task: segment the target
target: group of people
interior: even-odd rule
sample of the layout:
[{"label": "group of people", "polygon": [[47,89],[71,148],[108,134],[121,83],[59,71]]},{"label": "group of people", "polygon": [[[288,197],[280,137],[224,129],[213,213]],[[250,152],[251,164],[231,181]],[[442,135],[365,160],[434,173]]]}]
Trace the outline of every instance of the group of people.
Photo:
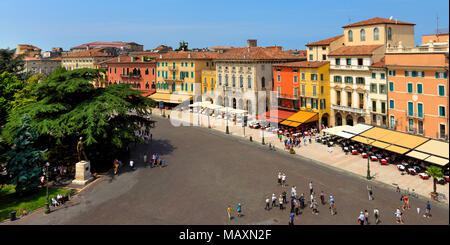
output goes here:
[{"label": "group of people", "polygon": [[69,200],[69,196],[67,195],[58,193],[56,197],[56,199],[53,195],[51,198],[51,205],[55,207],[63,205],[63,204]]},{"label": "group of people", "polygon": [[[149,160],[149,164],[150,168],[157,167],[163,168],[161,167],[166,166],[166,160],[165,158],[161,158],[158,153],[155,153],[151,155],[153,156],[152,157],[150,162]],[[147,156],[148,155],[144,154],[144,162],[146,165],[147,161]]]},{"label": "group of people", "polygon": [[[286,149],[296,147],[300,147],[302,143],[306,146],[307,142],[312,143],[312,136],[315,136],[317,133],[317,129],[313,128],[309,129],[302,132],[292,133],[294,132],[289,132],[286,136],[285,140],[284,141],[284,145]],[[282,139],[283,133],[279,133],[278,136],[281,143]]]},{"label": "group of people", "polygon": [[[241,203],[238,203],[237,207],[236,208],[237,215],[238,217],[242,217],[243,216],[242,211],[242,207]],[[232,209],[230,205],[228,205],[227,212],[227,214],[230,221],[233,218],[232,213]]]}]

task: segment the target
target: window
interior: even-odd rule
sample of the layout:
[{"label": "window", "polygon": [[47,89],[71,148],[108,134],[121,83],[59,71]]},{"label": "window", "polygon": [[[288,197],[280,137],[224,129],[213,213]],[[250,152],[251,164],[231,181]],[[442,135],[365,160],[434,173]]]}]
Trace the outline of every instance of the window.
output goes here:
[{"label": "window", "polygon": [[261,82],[261,87],[264,88],[265,88],[265,79],[266,78],[262,77]]},{"label": "window", "polygon": [[181,67],[184,67],[184,63],[182,61],[181,63]]},{"label": "window", "polygon": [[343,82],[342,81],[342,77],[340,76],[334,76],[334,82],[339,83]]},{"label": "window", "polygon": [[160,71],[158,69],[157,76],[160,77]]},{"label": "window", "polygon": [[204,85],[207,85],[207,78],[205,76],[204,81]]},{"label": "window", "polygon": [[194,83],[191,83],[191,91],[195,90],[194,89]]},{"label": "window", "polygon": [[234,74],[232,77],[232,87],[236,87],[236,80]]},{"label": "window", "polygon": [[371,84],[370,88],[370,92],[375,93],[377,93],[377,84]]},{"label": "window", "polygon": [[445,86],[443,85],[439,85],[438,88],[438,92],[439,96],[445,96]]},{"label": "window", "polygon": [[362,58],[358,58],[357,61],[358,62],[358,66],[362,66],[363,64],[363,59]]},{"label": "window", "polygon": [[306,96],[305,84],[301,84],[301,94],[302,96]]},{"label": "window", "polygon": [[380,93],[382,94],[386,94],[386,87],[383,83],[383,85],[380,84]]},{"label": "window", "polygon": [[191,72],[191,78],[194,78],[194,72]]},{"label": "window", "polygon": [[278,68],[277,67],[276,72],[281,72],[281,70],[282,69]]},{"label": "window", "polygon": [[281,97],[281,86],[277,86],[277,96],[280,97]]},{"label": "window", "polygon": [[306,107],[306,98],[301,98],[300,103],[301,101],[300,106],[302,107]]},{"label": "window", "polygon": [[389,82],[389,91],[393,92],[394,90],[394,83],[393,82]]},{"label": "window", "polygon": [[353,33],[350,29],[348,32],[348,42],[352,42],[353,40]]},{"label": "window", "polygon": [[341,91],[336,91],[336,93],[337,105],[338,105],[342,104],[340,103],[341,99]]},{"label": "window", "polygon": [[211,78],[210,85],[213,86],[214,86],[214,78]]},{"label": "window", "polygon": [[381,111],[382,113],[386,113],[386,103],[385,102],[381,102]]},{"label": "window", "polygon": [[417,77],[417,71],[412,71],[411,74],[412,77]]},{"label": "window", "polygon": [[321,95],[325,94],[324,93],[324,88],[325,87],[321,86]]},{"label": "window", "polygon": [[211,87],[211,94],[214,95],[214,89],[215,88]]},{"label": "window", "polygon": [[313,48],[311,47],[309,47],[309,50],[313,50]]},{"label": "window", "polygon": [[311,108],[314,109],[318,109],[318,100],[316,99],[311,99]]},{"label": "window", "polygon": [[336,65],[340,65],[340,58],[336,58],[336,59],[335,62],[336,60]]},{"label": "window", "polygon": [[357,77],[356,79],[356,83],[359,84],[365,84],[365,79],[362,77]]},{"label": "window", "polygon": [[360,93],[358,94],[359,96],[359,107],[360,109],[364,108],[364,94]]},{"label": "window", "polygon": [[297,69],[293,69],[292,71],[293,73],[297,73],[299,71]]},{"label": "window", "polygon": [[391,115],[390,118],[390,122],[391,128],[395,128],[395,117]]},{"label": "window", "polygon": [[409,76],[409,72],[407,71],[405,71],[405,77],[408,77]]},{"label": "window", "polygon": [[439,116],[444,117],[445,117],[445,106],[439,106]]},{"label": "window", "polygon": [[365,41],[366,40],[365,35],[365,31],[363,28],[360,32],[361,36],[360,40],[363,41]]},{"label": "window", "polygon": [[372,73],[372,78],[375,79],[376,77],[376,73]]},{"label": "window", "polygon": [[206,66],[208,67],[209,66],[209,62],[206,62]]},{"label": "window", "polygon": [[417,94],[422,94],[423,92],[423,85],[419,83],[417,85]]},{"label": "window", "polygon": [[313,60],[313,55],[310,55],[309,58],[311,60]]},{"label": "window", "polygon": [[298,97],[298,87],[294,87],[294,98],[297,99]]},{"label": "window", "polygon": [[326,50],[326,46],[324,46],[323,45],[322,50]]},{"label": "window", "polygon": [[191,62],[191,67],[194,67],[194,62]]},{"label": "window", "polygon": [[251,76],[249,74],[248,79],[248,88],[251,88],[252,87],[251,82],[252,84],[251,80]]},{"label": "window", "polygon": [[414,119],[409,119],[408,121],[409,127],[409,131],[414,131]]},{"label": "window", "polygon": [[326,109],[326,100],[324,99],[320,99],[320,109]]},{"label": "window", "polygon": [[418,116],[419,118],[423,118],[423,105],[422,103],[418,103],[417,105],[418,111]]},{"label": "window", "polygon": [[381,73],[380,76],[381,74],[381,79],[385,79],[385,73]]},{"label": "window", "polygon": [[376,101],[372,101],[372,111],[374,112],[378,111],[376,109]]},{"label": "window", "polygon": [[241,81],[239,81],[240,87],[241,88],[243,88],[243,76],[241,75],[239,80]]},{"label": "window", "polygon": [[214,62],[211,62],[211,66],[214,66]]},{"label": "window", "polygon": [[305,73],[301,73],[301,79],[304,80],[305,80]]},{"label": "window", "polygon": [[349,76],[345,77],[345,83],[353,83],[353,77],[347,77]]},{"label": "window", "polygon": [[298,78],[297,76],[293,76],[293,83],[296,84],[297,84]]},{"label": "window", "polygon": [[436,72],[436,78],[442,78],[447,79],[447,73],[445,72]]},{"label": "window", "polygon": [[226,74],[225,77],[225,86],[228,86],[228,74]]},{"label": "window", "polygon": [[379,30],[380,29],[376,28],[374,30],[374,40],[379,40]]},{"label": "window", "polygon": [[207,87],[204,87],[204,93],[207,93]]},{"label": "window", "polygon": [[346,64],[349,65],[351,65],[351,59],[347,58],[346,60]]},{"label": "window", "polygon": [[324,79],[324,78],[323,74],[320,74],[320,80],[323,81]]},{"label": "window", "polygon": [[315,97],[317,96],[317,92],[316,89],[317,91],[317,86],[316,85],[312,85],[312,96]]},{"label": "window", "polygon": [[277,75],[277,82],[280,82],[281,80],[281,76],[279,75]]},{"label": "window", "polygon": [[222,85],[222,77],[220,73],[218,76],[218,81],[219,85]]},{"label": "window", "polygon": [[313,72],[310,76],[312,81],[317,81],[317,74],[313,74]]},{"label": "window", "polygon": [[414,114],[414,109],[413,102],[408,102],[408,116],[413,116]]},{"label": "window", "polygon": [[327,57],[324,53],[322,56],[322,60],[325,60],[323,61],[327,60]]},{"label": "window", "polygon": [[423,134],[424,133],[423,130],[423,121],[419,120],[418,121],[418,132],[419,134]]},{"label": "window", "polygon": [[413,84],[412,83],[408,83],[407,86],[407,92],[409,93],[413,93]]},{"label": "window", "polygon": [[350,107],[352,106],[352,93],[351,92],[347,92],[347,106]]},{"label": "window", "polygon": [[263,70],[264,72],[265,66],[263,65],[261,65],[261,70]]},{"label": "window", "polygon": [[390,27],[388,27],[387,34],[387,38],[388,40],[392,40],[392,32]]}]

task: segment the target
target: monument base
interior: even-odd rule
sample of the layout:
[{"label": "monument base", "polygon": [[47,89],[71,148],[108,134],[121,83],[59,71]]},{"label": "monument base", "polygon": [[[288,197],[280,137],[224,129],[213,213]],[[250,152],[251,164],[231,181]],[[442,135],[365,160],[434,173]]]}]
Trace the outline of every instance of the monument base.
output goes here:
[{"label": "monument base", "polygon": [[79,185],[85,185],[92,181],[94,179],[90,171],[90,162],[88,161],[81,161],[76,164],[76,169],[75,178],[72,182],[72,184]]}]

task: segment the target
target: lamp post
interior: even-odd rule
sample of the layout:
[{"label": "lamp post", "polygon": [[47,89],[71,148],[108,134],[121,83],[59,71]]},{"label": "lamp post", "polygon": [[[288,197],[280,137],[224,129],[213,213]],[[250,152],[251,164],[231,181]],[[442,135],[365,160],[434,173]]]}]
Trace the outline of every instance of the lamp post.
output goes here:
[{"label": "lamp post", "polygon": [[208,128],[211,128],[210,123],[210,110],[211,109],[207,108],[208,123]]},{"label": "lamp post", "polygon": [[198,126],[200,126],[200,105],[199,103],[197,108],[198,120]]},{"label": "lamp post", "polygon": [[242,119],[243,133],[244,138],[245,136],[245,116],[246,115],[242,114]]},{"label": "lamp post", "polygon": [[226,134],[229,134],[228,119],[228,107],[226,107]]},{"label": "lamp post", "polygon": [[370,147],[369,144],[369,140],[367,137],[367,143],[366,147],[367,157],[368,161],[367,159],[367,177],[366,175],[367,180],[371,180],[370,171],[370,167],[369,152]]},{"label": "lamp post", "polygon": [[48,186],[48,168],[50,164],[48,161],[45,165],[46,167],[46,175],[45,173],[46,177],[46,203],[45,214],[51,213],[50,212],[49,203]]},{"label": "lamp post", "polygon": [[261,124],[262,136],[262,145],[265,145],[264,136],[264,132],[265,130]]}]

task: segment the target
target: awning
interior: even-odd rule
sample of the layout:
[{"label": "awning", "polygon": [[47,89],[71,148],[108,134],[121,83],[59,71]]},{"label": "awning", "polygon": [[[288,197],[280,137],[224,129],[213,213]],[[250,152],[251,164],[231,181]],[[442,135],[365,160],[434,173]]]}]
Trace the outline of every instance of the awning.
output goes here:
[{"label": "awning", "polygon": [[415,148],[414,150],[445,158],[449,159],[449,143],[436,140],[429,140],[429,141]]},{"label": "awning", "polygon": [[384,149],[386,149],[386,150],[400,154],[403,154],[410,150],[411,149],[406,148],[393,145],[390,146]]},{"label": "awning", "polygon": [[207,108],[215,110],[223,108],[222,106],[213,104],[211,104],[207,106]]},{"label": "awning", "polygon": [[391,131],[376,127],[374,127],[360,134],[360,136],[366,137],[374,139],[379,139],[379,138],[384,136],[393,131]]},{"label": "awning", "polygon": [[391,145],[389,144],[378,141],[374,141],[370,144],[373,146],[381,149],[385,149],[387,147]]},{"label": "awning", "polygon": [[[370,138],[379,142],[387,144],[392,144],[392,145],[411,150],[429,140],[429,139],[424,137],[412,135],[409,134],[386,129],[382,128],[374,127],[358,135],[360,136]],[[398,148],[393,147],[390,149],[396,149],[397,151],[406,152],[405,150],[398,150]],[[388,147],[385,149],[389,150]]]},{"label": "awning", "polygon": [[295,112],[288,111],[282,110],[271,110],[260,114],[256,118],[260,120],[266,120],[272,122],[278,123],[286,119],[295,114]]},{"label": "awning", "polygon": [[356,136],[350,139],[353,141],[355,141],[366,144],[369,144],[375,141],[370,139],[368,139],[360,136]]},{"label": "awning", "polygon": [[423,160],[427,158],[428,157],[430,157],[430,155],[416,151],[412,151],[408,153],[407,152],[406,156],[414,158],[421,160]]},{"label": "awning", "polygon": [[426,157],[425,161],[436,164],[440,166],[444,166],[448,164],[449,163],[449,159],[447,159],[439,157],[433,156],[431,156],[427,158]]},{"label": "awning", "polygon": [[348,139],[349,139],[355,136],[355,135],[348,133],[347,133],[343,131],[340,132],[335,135],[343,138]]},{"label": "awning", "polygon": [[363,132],[368,130],[374,126],[362,124],[358,124],[354,126],[346,129],[344,131],[352,134],[357,135]]},{"label": "awning", "polygon": [[328,134],[335,135],[336,135],[340,132],[352,126],[347,125],[344,125],[342,126],[337,126],[329,128],[323,129],[322,131]]},{"label": "awning", "polygon": [[179,104],[183,102],[184,101],[191,100],[193,96],[189,95],[168,94],[166,93],[156,93],[150,96],[148,96],[152,99],[159,102],[159,101],[163,101],[163,102]]},{"label": "awning", "polygon": [[316,121],[318,120],[318,113],[312,112],[303,111],[299,111],[288,118],[284,121],[280,123],[287,126],[297,127],[301,124]]}]

